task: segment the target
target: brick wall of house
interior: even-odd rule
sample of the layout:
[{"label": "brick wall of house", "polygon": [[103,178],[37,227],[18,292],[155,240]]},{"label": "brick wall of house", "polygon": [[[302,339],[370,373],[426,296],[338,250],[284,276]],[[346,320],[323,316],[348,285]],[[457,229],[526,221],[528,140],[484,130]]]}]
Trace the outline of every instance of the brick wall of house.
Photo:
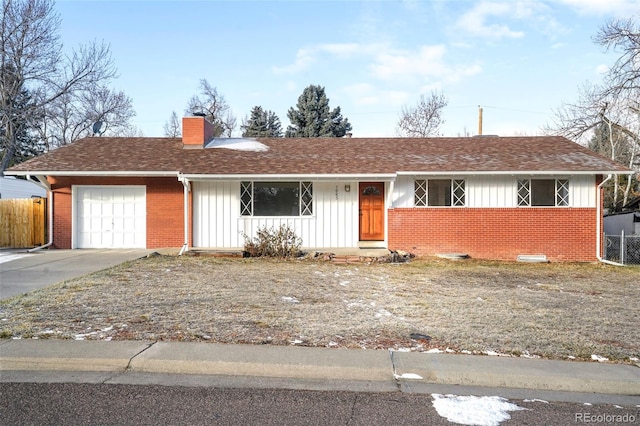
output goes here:
[{"label": "brick wall of house", "polygon": [[590,208],[443,208],[397,208],[388,210],[388,249],[400,249],[419,255],[434,255],[440,253],[465,253],[473,258],[507,260],[516,260],[517,255],[522,254],[534,255],[544,254],[552,261],[595,261],[596,229],[596,209]]},{"label": "brick wall of house", "polygon": [[[49,177],[54,196],[53,244],[55,248],[66,249],[71,248],[72,240],[72,204],[71,185],[146,185],[146,212],[147,248],[179,247],[183,245],[184,239],[184,221],[183,212],[184,200],[183,185],[175,178],[127,178],[105,177]],[[189,224],[190,245],[191,243],[192,225],[190,219]]]}]

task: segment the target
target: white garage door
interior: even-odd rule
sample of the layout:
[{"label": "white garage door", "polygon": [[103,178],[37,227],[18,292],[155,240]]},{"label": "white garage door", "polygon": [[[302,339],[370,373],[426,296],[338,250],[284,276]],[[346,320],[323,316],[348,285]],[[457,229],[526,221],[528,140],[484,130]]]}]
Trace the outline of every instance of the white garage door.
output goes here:
[{"label": "white garage door", "polygon": [[76,248],[146,248],[146,188],[142,186],[77,186],[76,191]]}]

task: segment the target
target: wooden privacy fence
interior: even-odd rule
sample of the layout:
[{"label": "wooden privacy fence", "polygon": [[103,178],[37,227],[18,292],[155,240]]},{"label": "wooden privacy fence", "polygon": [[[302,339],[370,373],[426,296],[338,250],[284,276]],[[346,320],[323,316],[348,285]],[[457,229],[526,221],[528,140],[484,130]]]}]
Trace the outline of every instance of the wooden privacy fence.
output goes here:
[{"label": "wooden privacy fence", "polygon": [[46,238],[46,198],[32,198],[30,199],[0,199],[0,247],[25,248],[37,246],[45,244]]}]

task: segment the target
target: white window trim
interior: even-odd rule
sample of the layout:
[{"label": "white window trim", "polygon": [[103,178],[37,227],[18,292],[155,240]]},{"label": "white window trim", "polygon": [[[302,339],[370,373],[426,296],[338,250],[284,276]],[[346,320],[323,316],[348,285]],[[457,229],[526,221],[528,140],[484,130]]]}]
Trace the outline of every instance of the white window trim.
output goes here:
[{"label": "white window trim", "polygon": [[[566,208],[571,207],[571,179],[564,177],[550,177],[548,178],[518,178],[516,184],[516,206],[523,208]],[[547,180],[554,180],[554,206],[539,206],[531,204],[531,181],[540,179]],[[566,196],[562,197],[559,190],[562,188],[566,189]],[[526,190],[526,194],[521,194],[521,189]],[[559,200],[563,201],[563,204],[558,204]]]},{"label": "white window trim", "polygon": [[[299,187],[299,192],[298,215],[294,216],[254,216],[254,197],[253,190],[255,181],[240,181],[240,195],[239,199],[240,207],[240,216],[246,218],[252,217],[253,218],[310,218],[315,217],[315,198],[313,192],[313,181],[287,181],[290,182],[298,183]],[[311,201],[308,205],[303,205],[303,196],[308,193],[311,195]],[[243,196],[246,193],[250,195],[250,200],[246,205],[243,201]]]},{"label": "white window trim", "polygon": [[[414,208],[462,208],[467,206],[467,200],[468,196],[467,191],[467,183],[465,178],[457,178],[437,177],[430,180],[451,180],[451,205],[443,206],[432,206],[428,204],[429,195],[428,192],[428,184],[429,178],[415,178],[413,187],[414,191],[413,196]],[[425,204],[420,204],[416,203],[416,185],[419,185],[424,191],[424,195],[421,199],[420,202]],[[463,189],[463,193],[461,197],[457,196],[454,192],[461,187]]]}]

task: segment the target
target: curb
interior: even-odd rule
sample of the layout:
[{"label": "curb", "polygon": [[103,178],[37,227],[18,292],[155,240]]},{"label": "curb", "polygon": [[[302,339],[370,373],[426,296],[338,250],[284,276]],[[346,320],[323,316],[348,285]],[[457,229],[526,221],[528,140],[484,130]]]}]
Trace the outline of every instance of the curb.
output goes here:
[{"label": "curb", "polygon": [[630,365],[536,359],[507,358],[473,355],[447,354],[431,354],[396,351],[223,344],[190,342],[84,341],[44,340],[0,340],[0,372],[18,371],[101,372],[141,374],[160,374],[194,376],[224,376],[230,378],[257,378],[342,383],[376,384],[375,388],[400,391],[404,389],[443,385],[606,394],[615,395],[640,396],[640,368]]}]

